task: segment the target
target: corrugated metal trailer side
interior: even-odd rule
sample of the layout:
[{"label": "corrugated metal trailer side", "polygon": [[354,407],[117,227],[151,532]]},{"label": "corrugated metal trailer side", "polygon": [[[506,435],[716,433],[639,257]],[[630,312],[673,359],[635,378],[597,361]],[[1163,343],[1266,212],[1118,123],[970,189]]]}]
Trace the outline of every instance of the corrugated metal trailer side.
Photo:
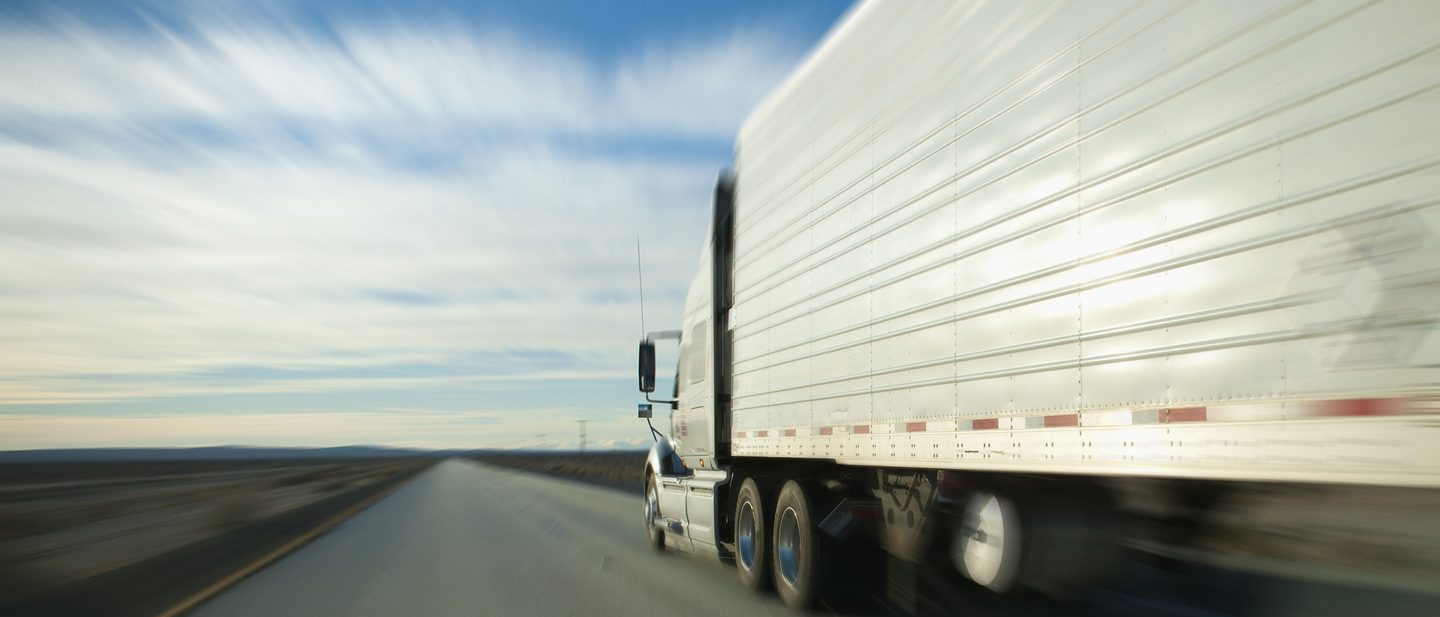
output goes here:
[{"label": "corrugated metal trailer side", "polygon": [[865,465],[1440,486],[1440,275],[1440,2],[1098,2],[871,3],[861,8],[744,126],[737,148],[731,451],[734,456],[820,458]]}]

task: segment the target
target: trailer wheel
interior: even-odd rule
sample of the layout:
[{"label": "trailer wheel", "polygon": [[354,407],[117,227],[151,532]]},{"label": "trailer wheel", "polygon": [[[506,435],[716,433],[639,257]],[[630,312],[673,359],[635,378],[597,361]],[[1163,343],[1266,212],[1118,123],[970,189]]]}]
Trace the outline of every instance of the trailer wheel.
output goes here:
[{"label": "trailer wheel", "polygon": [[644,520],[647,530],[649,545],[653,551],[663,551],[665,547],[665,533],[658,525],[657,520],[659,516],[658,505],[658,494],[654,475],[649,475],[647,479],[647,490],[644,508]]},{"label": "trailer wheel", "polygon": [[814,604],[819,589],[816,527],[814,523],[809,502],[799,483],[791,479],[784,485],[776,502],[774,521],[774,559],[775,571],[774,578],[778,594],[787,606],[795,610],[805,610]]},{"label": "trailer wheel", "polygon": [[757,484],[753,479],[746,478],[737,496],[736,511],[734,522],[736,554],[736,565],[742,584],[752,591],[763,589],[771,582],[768,570],[769,560],[767,550],[767,525],[770,511],[766,508]]},{"label": "trailer wheel", "polygon": [[982,490],[972,496],[957,520],[957,527],[952,535],[952,560],[959,571],[975,582],[997,592],[1012,590],[1019,579],[1023,533],[1018,508],[1010,499]]}]

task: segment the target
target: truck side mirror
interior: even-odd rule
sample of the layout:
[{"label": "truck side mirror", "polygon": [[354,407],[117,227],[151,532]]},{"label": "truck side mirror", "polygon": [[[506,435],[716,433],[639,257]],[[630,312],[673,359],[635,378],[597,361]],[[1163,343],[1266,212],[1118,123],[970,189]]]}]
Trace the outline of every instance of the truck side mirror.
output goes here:
[{"label": "truck side mirror", "polygon": [[648,404],[640,404],[638,410],[638,417],[642,419],[647,419],[652,418],[653,413],[652,410],[652,405]]},{"label": "truck side mirror", "polygon": [[640,343],[639,350],[639,391],[647,393],[654,392],[655,388],[655,345],[647,339]]}]

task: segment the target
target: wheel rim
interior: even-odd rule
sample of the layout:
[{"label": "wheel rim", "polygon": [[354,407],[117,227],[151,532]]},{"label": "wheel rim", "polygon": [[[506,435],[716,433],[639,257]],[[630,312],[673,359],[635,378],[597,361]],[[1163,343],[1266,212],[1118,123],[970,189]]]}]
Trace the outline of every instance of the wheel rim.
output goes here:
[{"label": "wheel rim", "polygon": [[792,587],[796,586],[799,580],[800,538],[800,530],[797,516],[794,510],[789,507],[782,513],[776,533],[776,542],[778,561],[778,568],[782,578],[786,584]]},{"label": "wheel rim", "polygon": [[655,490],[653,486],[648,489],[644,509],[644,518],[648,533],[655,533],[655,524],[658,514],[658,507],[657,498]]},{"label": "wheel rim", "polygon": [[964,573],[975,582],[993,589],[1009,587],[1014,573],[1019,531],[1013,505],[991,494],[981,494],[973,498],[966,510],[957,538],[957,554]]},{"label": "wheel rim", "polygon": [[737,529],[737,546],[741,565],[747,571],[752,570],[755,563],[756,524],[755,513],[751,503],[746,501],[741,506]]}]

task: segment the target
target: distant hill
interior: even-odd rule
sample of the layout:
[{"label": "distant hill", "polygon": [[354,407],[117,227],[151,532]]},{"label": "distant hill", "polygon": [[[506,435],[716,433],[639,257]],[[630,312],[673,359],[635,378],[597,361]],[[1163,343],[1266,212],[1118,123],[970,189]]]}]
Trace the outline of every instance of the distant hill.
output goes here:
[{"label": "distant hill", "polygon": [[0,463],[17,462],[146,461],[211,460],[342,458],[369,458],[433,456],[446,456],[464,453],[458,450],[437,451],[369,446],[348,446],[321,448],[287,448],[231,446],[184,448],[99,448],[22,450],[0,451]]}]

